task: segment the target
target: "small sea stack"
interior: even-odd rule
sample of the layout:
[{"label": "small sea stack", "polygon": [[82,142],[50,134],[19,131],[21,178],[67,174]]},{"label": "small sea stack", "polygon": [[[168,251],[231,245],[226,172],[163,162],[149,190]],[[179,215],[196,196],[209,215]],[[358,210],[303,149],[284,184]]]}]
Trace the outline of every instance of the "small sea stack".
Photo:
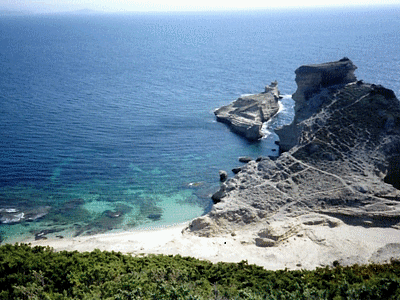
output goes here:
[{"label": "small sea stack", "polygon": [[278,88],[278,84],[276,81],[265,87],[265,91],[263,93],[241,97],[230,104],[217,109],[214,112],[218,121],[228,124],[232,131],[242,136],[251,141],[255,141],[259,139],[263,136],[261,130],[263,123],[267,121],[279,111],[279,105],[278,101],[280,98],[280,94]]}]

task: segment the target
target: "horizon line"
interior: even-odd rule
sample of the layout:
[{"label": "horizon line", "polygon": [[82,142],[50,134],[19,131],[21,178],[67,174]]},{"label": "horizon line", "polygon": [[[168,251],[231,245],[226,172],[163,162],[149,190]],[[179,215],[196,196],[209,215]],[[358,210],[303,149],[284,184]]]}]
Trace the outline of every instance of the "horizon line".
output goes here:
[{"label": "horizon line", "polygon": [[86,8],[70,10],[48,11],[35,11],[23,9],[18,10],[0,7],[0,15],[44,15],[67,14],[79,14],[83,15],[106,14],[159,14],[192,13],[216,13],[239,12],[255,12],[278,11],[303,11],[310,10],[353,9],[383,8],[396,7],[400,8],[400,3],[369,3],[367,4],[359,4],[339,5],[333,4],[329,5],[315,5],[293,6],[254,7],[242,8],[213,8],[191,9],[152,10],[102,10]]}]

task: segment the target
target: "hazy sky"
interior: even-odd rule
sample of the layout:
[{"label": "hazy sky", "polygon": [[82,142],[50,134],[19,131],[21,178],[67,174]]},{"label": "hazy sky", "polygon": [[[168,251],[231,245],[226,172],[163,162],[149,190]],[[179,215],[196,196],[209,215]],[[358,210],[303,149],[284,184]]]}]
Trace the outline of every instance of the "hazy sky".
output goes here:
[{"label": "hazy sky", "polygon": [[282,7],[286,8],[293,7],[342,6],[388,4],[400,4],[400,0],[239,0],[171,0],[167,1],[159,0],[140,1],[122,0],[0,0],[0,9],[37,12],[52,12],[69,11],[87,9],[111,12],[134,11],[191,11],[245,9],[261,9]]}]

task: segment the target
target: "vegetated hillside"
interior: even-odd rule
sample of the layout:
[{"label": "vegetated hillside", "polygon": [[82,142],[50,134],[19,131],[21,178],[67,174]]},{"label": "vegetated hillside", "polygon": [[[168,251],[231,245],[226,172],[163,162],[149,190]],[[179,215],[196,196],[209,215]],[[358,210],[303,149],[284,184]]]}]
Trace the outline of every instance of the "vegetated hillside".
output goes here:
[{"label": "vegetated hillside", "polygon": [[256,265],[250,265],[245,261],[238,263],[221,263],[215,264],[189,257],[156,255],[141,257],[135,257],[114,252],[104,252],[97,250],[90,252],[56,252],[48,247],[32,247],[26,244],[0,246],[0,299],[400,299],[400,262],[394,261],[390,264],[361,266],[356,265],[349,267],[319,268],[313,271],[268,271]]}]

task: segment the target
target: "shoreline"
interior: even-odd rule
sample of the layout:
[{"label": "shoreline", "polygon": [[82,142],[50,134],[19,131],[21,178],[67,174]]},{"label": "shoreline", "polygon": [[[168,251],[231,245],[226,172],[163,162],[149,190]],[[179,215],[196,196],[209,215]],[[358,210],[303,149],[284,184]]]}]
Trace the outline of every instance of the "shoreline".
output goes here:
[{"label": "shoreline", "polygon": [[[185,230],[189,222],[166,227],[107,234],[70,238],[41,240],[30,242],[31,246],[49,246],[58,251],[71,251],[88,252],[98,249],[102,251],[114,251],[137,256],[143,256],[153,254],[175,255],[188,256],[213,262],[239,262],[246,259],[249,264],[255,264],[270,270],[287,269],[291,270],[302,269],[314,269],[318,267],[332,266],[336,260],[342,265],[378,263],[390,262],[391,258],[400,259],[397,248],[400,248],[400,230],[392,228],[354,226],[342,223],[333,229],[328,226],[318,225],[302,226],[297,233],[273,247],[259,247],[254,244],[254,226],[244,226],[242,230],[235,231],[235,235],[223,234],[213,237],[200,237]],[[272,223],[278,225],[296,220],[280,220]],[[394,251],[386,249],[388,245],[394,245]]]}]

